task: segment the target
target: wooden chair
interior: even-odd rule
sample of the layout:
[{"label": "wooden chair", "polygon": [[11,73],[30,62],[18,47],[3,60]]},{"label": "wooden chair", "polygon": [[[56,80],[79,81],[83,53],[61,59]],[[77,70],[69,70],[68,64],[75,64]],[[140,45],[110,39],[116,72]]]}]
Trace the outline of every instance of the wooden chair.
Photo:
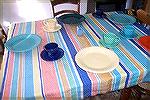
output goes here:
[{"label": "wooden chair", "polygon": [[0,23],[0,33],[2,33],[0,37],[0,45],[2,49],[2,51],[0,53],[1,54],[5,53],[4,52],[4,44],[7,38],[7,36]]},{"label": "wooden chair", "polygon": [[138,18],[141,22],[142,23],[149,25],[150,25],[150,13],[148,13],[145,11],[141,9],[138,9],[137,12],[137,20]]},{"label": "wooden chair", "polygon": [[[52,8],[54,17],[61,14],[66,13],[80,13],[80,0],[51,0]],[[68,8],[70,9],[66,9],[62,8],[64,9],[58,9],[60,10],[57,9],[58,7],[59,6],[64,5],[67,4],[77,6],[77,9],[72,9]],[[59,10],[57,11],[56,12],[56,9]]]}]

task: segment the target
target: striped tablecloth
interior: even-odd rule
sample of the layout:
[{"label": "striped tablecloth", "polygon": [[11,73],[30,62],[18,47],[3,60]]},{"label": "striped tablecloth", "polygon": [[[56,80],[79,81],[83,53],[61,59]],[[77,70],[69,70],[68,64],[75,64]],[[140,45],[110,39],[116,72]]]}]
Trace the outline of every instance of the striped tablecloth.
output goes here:
[{"label": "striped tablecloth", "polygon": [[[32,50],[24,53],[16,53],[10,52],[5,49],[3,61],[0,72],[0,99],[10,98],[12,99],[16,98],[21,99],[42,99],[40,98],[49,99],[78,99],[86,97],[104,93],[117,90],[135,85],[143,81],[150,81],[150,53],[143,48],[138,42],[138,38],[132,39],[123,39],[117,47],[112,49],[120,58],[119,66],[111,72],[102,74],[91,73],[83,70],[76,64],[75,60],[75,56],[78,51],[83,48],[93,46],[103,46],[97,42],[102,38],[102,33],[112,32],[118,35],[122,28],[122,25],[117,25],[112,22],[107,18],[101,19],[94,18],[91,14],[87,14],[89,15],[85,15],[86,20],[78,27],[82,28],[84,31],[84,35],[79,37],[76,32],[76,26],[72,25],[62,24],[60,21],[62,28],[60,31],[52,33],[45,32],[42,27],[43,27],[42,21],[30,22],[13,24],[9,31],[8,35],[8,39],[17,35],[22,34],[37,34],[43,39],[40,45]],[[43,50],[43,46],[50,42],[56,42],[64,51],[64,56],[60,59],[56,61],[45,61],[41,59],[40,54]],[[134,27],[138,36],[144,36],[149,34],[149,31],[139,24],[135,22]]]}]

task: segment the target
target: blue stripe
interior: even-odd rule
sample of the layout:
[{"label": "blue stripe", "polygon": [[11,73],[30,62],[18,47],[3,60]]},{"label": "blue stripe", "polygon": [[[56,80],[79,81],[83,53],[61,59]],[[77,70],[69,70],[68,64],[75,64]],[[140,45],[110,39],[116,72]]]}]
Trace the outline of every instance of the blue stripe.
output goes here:
[{"label": "blue stripe", "polygon": [[115,82],[113,84],[113,90],[118,90],[119,88],[121,78],[121,74],[115,69],[115,71],[114,69],[112,73],[113,77],[116,77],[114,78]]},{"label": "blue stripe", "polygon": [[[3,81],[1,86],[0,95],[0,100],[2,100],[3,90],[4,92],[4,86],[6,78],[6,76],[8,68],[8,61],[10,56],[9,55],[10,52],[8,50],[8,53],[5,67],[3,68],[5,68],[4,73],[3,80],[1,81]],[[11,37],[13,37],[15,28],[16,28],[16,23],[13,28],[12,34]]]},{"label": "blue stripe", "polygon": [[[76,84],[80,83],[79,82],[77,79],[77,77],[73,69],[73,66],[70,59],[66,59],[69,58],[68,53],[67,52],[63,52],[65,53],[64,56],[66,56],[62,58],[63,63],[65,67],[63,68],[65,69],[68,80],[70,80],[69,82],[70,83],[70,87],[73,88],[75,87],[74,85],[76,85],[76,86],[77,87],[81,87]],[[58,43],[60,44],[62,48],[64,48],[65,51],[67,48],[66,49],[63,43],[62,38],[61,38],[59,33],[57,33],[53,35],[55,35],[55,37],[59,37],[60,38],[55,38]],[[76,89],[78,91],[73,90],[75,89],[72,90],[71,91],[72,96],[74,96],[76,92],[79,98],[80,96],[80,88],[77,88]],[[72,97],[74,99],[76,99],[78,98]],[[75,74],[74,76],[73,78],[73,74]],[[71,83],[75,83],[75,84],[71,84]],[[67,63],[68,64],[65,63],[66,61]],[[75,80],[76,81],[73,80],[74,78]],[[74,81],[72,82],[70,82],[70,81]],[[66,67],[67,66],[69,67]]]},{"label": "blue stripe", "polygon": [[[32,51],[27,51],[29,52],[25,52],[25,60],[26,58],[25,63],[25,97],[34,97],[34,92],[33,77],[33,66],[32,62],[33,64],[32,59]],[[29,23],[27,23],[26,30],[26,34],[30,34],[31,32],[31,22]],[[34,99],[36,98],[31,98]]]},{"label": "blue stripe", "polygon": [[136,48],[132,45],[130,45],[132,44],[127,41],[122,41],[122,45],[129,51],[131,55],[139,61],[140,61],[140,62],[146,69],[147,65],[147,61],[148,59],[144,56],[143,55],[139,50],[135,49]]},{"label": "blue stripe", "polygon": [[43,88],[42,75],[41,68],[40,57],[40,53],[38,49],[37,48],[38,53],[38,57],[39,67],[40,75],[41,85],[41,89],[42,95],[44,99],[45,100],[44,92]]},{"label": "blue stripe", "polygon": [[70,52],[72,58],[74,62],[78,72],[83,83],[83,91],[84,97],[92,96],[91,95],[91,81],[88,76],[86,72],[87,71],[82,70],[76,63],[75,60],[75,56],[77,52],[75,49],[75,48],[72,43],[67,34],[66,33],[66,32],[62,23],[60,21],[60,23],[62,26],[61,32],[63,37]]},{"label": "blue stripe", "polygon": [[119,64],[127,74],[127,77],[125,83],[125,87],[127,87],[129,79],[130,74],[123,65],[119,62]]},{"label": "blue stripe", "polygon": [[[118,48],[115,48],[114,51],[119,56],[120,59],[125,65],[127,65],[126,67],[131,70],[131,72],[135,72],[133,74],[135,74],[136,76],[134,76],[132,77],[133,79],[138,80],[138,77],[140,73],[139,73],[139,70],[135,66],[134,64],[132,64],[132,62],[131,63],[129,59],[127,59],[127,57]],[[136,83],[132,82],[133,80],[131,80],[131,86],[132,84],[136,84]],[[123,65],[120,63],[123,66]],[[136,74],[135,73],[136,73]]]},{"label": "blue stripe", "polygon": [[26,27],[26,34],[34,34],[32,33],[31,32],[31,22],[27,22]]},{"label": "blue stripe", "polygon": [[20,23],[19,26],[18,35],[21,34],[22,34],[22,29],[23,23]]},{"label": "blue stripe", "polygon": [[150,53],[144,49],[132,39],[128,40],[130,41],[135,45],[143,52],[149,57],[150,57]]},{"label": "blue stripe", "polygon": [[143,26],[142,24],[135,23],[133,24],[145,33],[145,34],[150,35],[150,31]]},{"label": "blue stripe", "polygon": [[19,53],[15,53],[14,66],[13,77],[12,82],[11,93],[11,97],[17,97],[17,90],[18,88],[17,89],[18,83],[19,69],[20,66],[18,66],[19,64],[19,55],[20,57]]}]

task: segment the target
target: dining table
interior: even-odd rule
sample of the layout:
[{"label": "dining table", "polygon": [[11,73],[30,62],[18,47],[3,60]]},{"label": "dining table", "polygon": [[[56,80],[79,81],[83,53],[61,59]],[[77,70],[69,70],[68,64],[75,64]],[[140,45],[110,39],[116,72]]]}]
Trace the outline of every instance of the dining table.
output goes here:
[{"label": "dining table", "polygon": [[[29,22],[13,23],[9,28],[8,37],[6,42],[10,39],[18,35],[23,34],[35,34],[41,37],[42,41],[39,45],[31,50],[24,52],[14,52],[10,51],[5,48],[3,59],[1,66],[0,73],[0,100],[11,99],[71,99],[75,100],[82,99],[100,94],[105,94],[105,93],[119,90],[137,85],[139,83],[146,82],[150,82],[150,52],[146,49],[139,43],[138,39],[143,36],[149,36],[150,34],[149,30],[147,29],[141,24],[137,22],[131,24],[134,28],[137,36],[133,38],[121,38],[120,43],[116,46],[111,48],[107,48],[115,53],[119,58],[119,65],[112,71],[104,73],[95,73],[84,70],[83,68],[76,63],[75,58],[76,54],[82,49],[93,46],[100,47],[104,47],[99,41],[102,39],[104,34],[108,34],[110,32],[120,37],[120,33],[123,29],[124,25],[115,22],[110,19],[109,15],[114,14],[123,13],[115,11],[116,12],[105,12],[106,16],[102,18],[97,18],[91,14],[84,14],[85,20],[78,25],[74,24],[65,24],[59,20],[57,21],[61,25],[61,29],[55,32],[47,32],[43,30],[43,20]],[[42,59],[40,55],[44,48],[43,48],[46,44],[52,42],[57,43],[59,47],[63,49],[64,53],[63,57],[57,60],[53,61],[46,61]],[[79,36],[77,33],[77,27],[83,30],[83,34]],[[30,44],[27,45],[30,46]]]}]

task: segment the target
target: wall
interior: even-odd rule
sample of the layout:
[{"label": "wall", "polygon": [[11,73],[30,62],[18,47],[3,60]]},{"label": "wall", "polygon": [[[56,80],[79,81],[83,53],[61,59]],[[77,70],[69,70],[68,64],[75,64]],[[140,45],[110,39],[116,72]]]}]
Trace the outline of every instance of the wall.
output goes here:
[{"label": "wall", "polygon": [[[51,6],[50,0],[3,0],[3,9],[0,11],[2,11],[2,15],[0,19],[4,20],[3,21],[3,25],[8,25],[9,23],[7,22],[17,22],[32,21],[44,19],[48,18],[52,18],[53,16]],[[86,13],[87,5],[86,7],[87,3],[87,0],[81,0],[81,14],[85,14]]]}]

